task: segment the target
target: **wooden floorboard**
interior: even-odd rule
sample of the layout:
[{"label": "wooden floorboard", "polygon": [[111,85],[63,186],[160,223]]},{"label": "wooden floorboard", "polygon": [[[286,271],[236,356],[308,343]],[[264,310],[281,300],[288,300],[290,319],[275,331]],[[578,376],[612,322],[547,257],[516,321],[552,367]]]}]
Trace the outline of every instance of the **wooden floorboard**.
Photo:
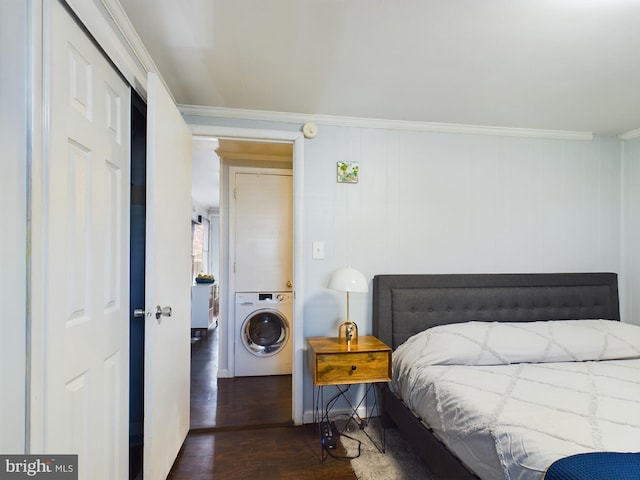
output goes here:
[{"label": "wooden floorboard", "polygon": [[[349,462],[324,455],[320,447],[319,434],[312,425],[293,426],[291,418],[291,375],[217,379],[217,330],[211,330],[207,336],[202,336],[192,343],[191,408],[191,430],[169,475],[167,480],[252,479],[278,480],[283,479],[321,479],[352,480],[356,479]],[[332,452],[335,456],[345,455],[340,446]]]}]

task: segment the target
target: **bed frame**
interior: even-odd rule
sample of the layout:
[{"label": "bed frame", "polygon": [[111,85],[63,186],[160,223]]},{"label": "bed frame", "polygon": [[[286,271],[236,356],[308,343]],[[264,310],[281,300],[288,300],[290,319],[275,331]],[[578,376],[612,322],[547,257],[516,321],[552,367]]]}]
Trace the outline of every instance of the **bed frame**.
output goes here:
[{"label": "bed frame", "polygon": [[[378,275],[373,278],[373,334],[394,350],[407,339],[418,332],[437,325],[473,321],[538,321],[568,319],[603,319],[620,320],[617,275],[613,273],[538,273],[534,274],[504,274]],[[479,478],[439,441],[427,426],[408,409],[401,400],[384,385],[382,389],[382,415],[386,426],[395,424],[437,477],[452,479],[475,479]]]}]

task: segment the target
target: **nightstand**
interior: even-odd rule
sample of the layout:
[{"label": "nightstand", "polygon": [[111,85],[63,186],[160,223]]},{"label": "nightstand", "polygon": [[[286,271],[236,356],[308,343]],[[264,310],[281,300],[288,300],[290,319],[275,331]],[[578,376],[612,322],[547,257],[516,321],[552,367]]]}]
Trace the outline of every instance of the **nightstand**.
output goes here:
[{"label": "nightstand", "polygon": [[[351,409],[349,420],[356,419],[363,430],[367,420],[360,417],[358,410],[365,401],[369,393],[373,392],[374,402],[371,408],[366,408],[367,413],[372,412],[378,407],[376,383],[391,381],[391,348],[373,336],[361,336],[356,343],[352,343],[349,347],[337,337],[315,337],[307,339],[308,347],[308,365],[313,378],[314,388],[318,388],[317,395],[314,391],[314,423],[319,424],[325,422],[330,425],[329,413],[339,396],[345,399]],[[355,406],[345,394],[353,384],[367,384],[365,394]],[[338,393],[325,406],[323,386],[336,386]],[[382,435],[382,446],[377,445],[365,431],[379,451],[384,452],[384,431]]]}]

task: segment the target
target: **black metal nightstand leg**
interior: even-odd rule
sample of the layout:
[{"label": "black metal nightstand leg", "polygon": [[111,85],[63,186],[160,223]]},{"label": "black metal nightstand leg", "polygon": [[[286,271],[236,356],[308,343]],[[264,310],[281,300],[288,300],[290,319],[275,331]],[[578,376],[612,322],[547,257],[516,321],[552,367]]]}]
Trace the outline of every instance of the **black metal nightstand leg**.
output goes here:
[{"label": "black metal nightstand leg", "polygon": [[[325,406],[324,397],[324,386],[313,387],[318,389],[314,396],[314,421],[319,434],[321,431],[323,421],[331,426],[330,412],[337,400],[341,398],[346,402],[349,407],[350,411],[348,418],[343,427],[338,433],[343,434],[352,420],[356,422],[359,427],[379,452],[385,453],[386,449],[386,433],[381,421],[378,424],[379,436],[380,444],[366,430],[366,428],[373,418],[373,414],[378,408],[378,396],[377,385],[373,383],[368,383],[366,387],[364,394],[355,406],[346,394],[350,390],[351,384],[344,389],[337,385],[336,386],[338,393],[328,402],[332,404]],[[365,418],[361,417],[358,411],[364,403],[365,409]],[[373,395],[373,402],[369,408],[366,402],[371,392]],[[325,458],[324,455],[325,445],[321,443],[322,454],[323,462]]]}]

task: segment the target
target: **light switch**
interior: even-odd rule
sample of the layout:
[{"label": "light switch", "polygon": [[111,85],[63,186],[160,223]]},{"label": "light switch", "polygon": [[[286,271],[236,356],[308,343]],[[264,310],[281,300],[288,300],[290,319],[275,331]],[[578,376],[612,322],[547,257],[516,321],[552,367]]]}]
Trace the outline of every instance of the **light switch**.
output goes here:
[{"label": "light switch", "polygon": [[325,246],[323,241],[313,241],[313,245],[312,258],[315,259],[324,259],[325,257]]}]

